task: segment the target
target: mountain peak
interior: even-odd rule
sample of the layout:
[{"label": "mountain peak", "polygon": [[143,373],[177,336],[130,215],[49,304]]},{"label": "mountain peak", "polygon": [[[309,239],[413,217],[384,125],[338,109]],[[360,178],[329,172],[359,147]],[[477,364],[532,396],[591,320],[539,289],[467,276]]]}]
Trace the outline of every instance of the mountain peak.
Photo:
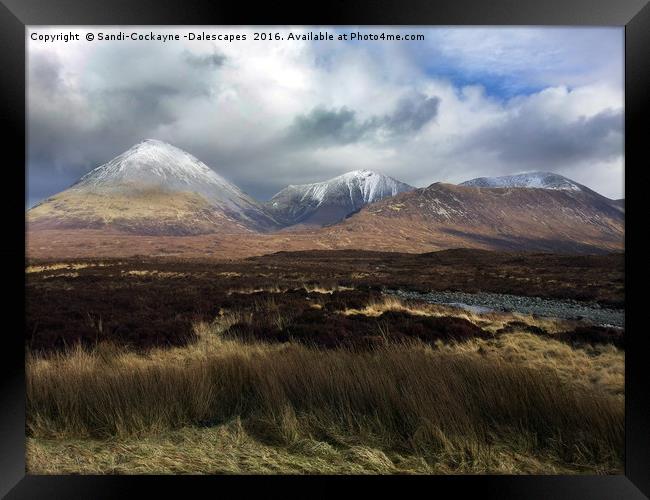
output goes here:
[{"label": "mountain peak", "polygon": [[123,156],[141,155],[153,151],[165,151],[169,154],[179,155],[180,156],[185,155],[193,157],[193,156],[181,149],[169,143],[156,139],[148,138],[136,144],[120,155]]},{"label": "mountain peak", "polygon": [[218,213],[232,220],[236,220],[252,227],[273,227],[277,224],[258,203],[233,184],[227,181],[198,159],[180,148],[156,139],[147,139],[136,144],[118,156],[90,171],[68,190],[75,196],[109,196],[115,199],[129,199],[134,200],[146,197],[146,193],[168,199],[171,204],[175,196],[195,199],[198,195],[206,209],[214,214]]},{"label": "mountain peak", "polygon": [[108,162],[94,169],[82,177],[75,185],[74,189],[100,190],[133,188],[144,189],[161,189],[167,191],[188,191],[200,193],[210,198],[221,198],[225,192],[238,196],[244,195],[235,186],[229,183],[197,158],[181,149],[162,141],[154,139],[147,139],[133,146]]},{"label": "mountain peak", "polygon": [[343,174],[338,177],[366,177],[374,175],[376,175],[381,176],[385,174],[381,174],[372,170],[366,169],[356,169],[358,170],[353,170]]},{"label": "mountain peak", "polygon": [[333,223],[338,221],[366,205],[414,188],[391,177],[368,169],[360,169],[350,171],[325,181],[300,185],[291,185],[276,194],[267,204],[267,208],[279,219],[290,225],[301,223],[313,225],[323,225]]},{"label": "mountain peak", "polygon": [[585,187],[559,174],[550,172],[536,171],[503,176],[493,177],[480,177],[461,183],[462,186],[484,187],[499,188],[518,187],[548,189],[578,191],[584,191]]}]

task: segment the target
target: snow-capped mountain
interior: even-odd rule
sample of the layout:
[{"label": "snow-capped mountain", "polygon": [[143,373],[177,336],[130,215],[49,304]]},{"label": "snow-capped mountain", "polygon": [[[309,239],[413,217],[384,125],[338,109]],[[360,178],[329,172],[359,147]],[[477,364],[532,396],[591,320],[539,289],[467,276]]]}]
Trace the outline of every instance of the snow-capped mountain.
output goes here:
[{"label": "snow-capped mountain", "polygon": [[577,192],[581,192],[592,196],[624,213],[624,204],[619,200],[612,200],[603,196],[587,187],[559,174],[547,172],[532,172],[498,177],[482,177],[469,180],[458,185],[465,186],[486,188],[532,188],[563,191]]},{"label": "snow-capped mountain", "polygon": [[133,188],[140,190],[145,189],[161,189],[165,191],[191,192],[203,195],[210,203],[238,214],[244,219],[251,218],[255,221],[268,217],[256,201],[219,175],[192,155],[170,144],[158,140],[148,139],[131,148],[107,163],[96,168],[82,177],[73,187],[77,189],[85,189],[93,191],[123,190]]},{"label": "snow-capped mountain", "polygon": [[90,171],[69,189],[46,200],[28,211],[29,222],[55,226],[93,228],[111,226],[135,232],[162,234],[193,234],[218,231],[263,230],[277,227],[277,224],[261,205],[189,153],[164,142],[148,139],[134,146],[110,161]]},{"label": "snow-capped mountain", "polygon": [[320,226],[331,224],[339,221],[369,204],[416,188],[388,176],[369,170],[355,170],[322,182],[300,185],[290,185],[272,197],[270,201],[266,203],[266,207],[276,219],[286,225],[301,224],[305,225]]},{"label": "snow-capped mountain", "polygon": [[561,175],[547,172],[531,172],[505,176],[495,177],[481,177],[469,180],[459,184],[465,186],[500,188],[511,188],[515,187],[534,188],[578,191],[582,191],[588,188],[571,180]]}]

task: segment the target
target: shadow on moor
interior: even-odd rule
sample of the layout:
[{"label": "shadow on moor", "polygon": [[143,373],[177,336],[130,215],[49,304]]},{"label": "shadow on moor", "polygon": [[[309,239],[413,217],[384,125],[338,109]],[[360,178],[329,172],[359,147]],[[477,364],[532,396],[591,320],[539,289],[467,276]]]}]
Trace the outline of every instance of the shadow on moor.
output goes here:
[{"label": "shadow on moor", "polygon": [[[418,255],[360,251],[333,251],[285,252],[235,261],[210,261],[136,258],[116,260],[77,260],[73,262],[29,262],[27,272],[26,346],[33,351],[61,350],[79,343],[90,347],[104,340],[142,350],[154,346],[180,346],[195,339],[194,323],[212,320],[229,311],[248,312],[247,322],[232,325],[226,334],[249,340],[276,342],[296,341],[330,347],[341,345],[359,347],[412,337],[428,342],[458,340],[486,335],[480,327],[458,317],[423,317],[400,311],[387,311],[376,317],[353,313],[382,297],[381,289],[479,291],[596,302],[605,307],[623,307],[623,254],[591,256],[487,252],[478,250],[452,250]],[[622,334],[602,328],[581,326],[575,331],[559,336],[573,342],[597,341],[622,345]],[[282,319],[278,320],[267,314],[269,303]],[[534,333],[545,334],[539,327]]]}]

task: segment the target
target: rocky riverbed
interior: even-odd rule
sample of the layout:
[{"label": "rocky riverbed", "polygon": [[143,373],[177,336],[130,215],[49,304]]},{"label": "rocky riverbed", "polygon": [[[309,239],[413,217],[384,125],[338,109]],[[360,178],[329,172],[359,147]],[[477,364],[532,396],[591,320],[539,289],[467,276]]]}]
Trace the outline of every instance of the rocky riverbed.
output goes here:
[{"label": "rocky riverbed", "polygon": [[423,293],[411,291],[386,289],[383,293],[408,300],[421,300],[429,303],[449,305],[462,308],[477,313],[493,311],[514,312],[539,316],[579,320],[584,320],[599,325],[611,326],[624,328],[624,309],[617,309],[605,308],[594,302],[581,302],[569,299],[563,300],[482,292],[473,294],[461,292],[452,292],[448,291]]}]

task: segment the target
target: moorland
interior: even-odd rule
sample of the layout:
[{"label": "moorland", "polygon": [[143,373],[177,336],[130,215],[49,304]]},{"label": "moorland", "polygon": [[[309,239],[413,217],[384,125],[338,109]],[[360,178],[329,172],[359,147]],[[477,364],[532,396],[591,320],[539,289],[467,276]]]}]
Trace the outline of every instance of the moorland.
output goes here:
[{"label": "moorland", "polygon": [[579,255],[452,250],[419,254],[326,250],[274,254],[231,260],[145,257],[29,260],[26,264],[27,467],[33,473],[621,473],[623,461],[625,343],[622,329],[581,318],[539,316],[510,309],[471,310],[458,304],[434,303],[387,294],[387,290],[482,292],[569,301],[616,311],[625,307],[623,254]]}]

